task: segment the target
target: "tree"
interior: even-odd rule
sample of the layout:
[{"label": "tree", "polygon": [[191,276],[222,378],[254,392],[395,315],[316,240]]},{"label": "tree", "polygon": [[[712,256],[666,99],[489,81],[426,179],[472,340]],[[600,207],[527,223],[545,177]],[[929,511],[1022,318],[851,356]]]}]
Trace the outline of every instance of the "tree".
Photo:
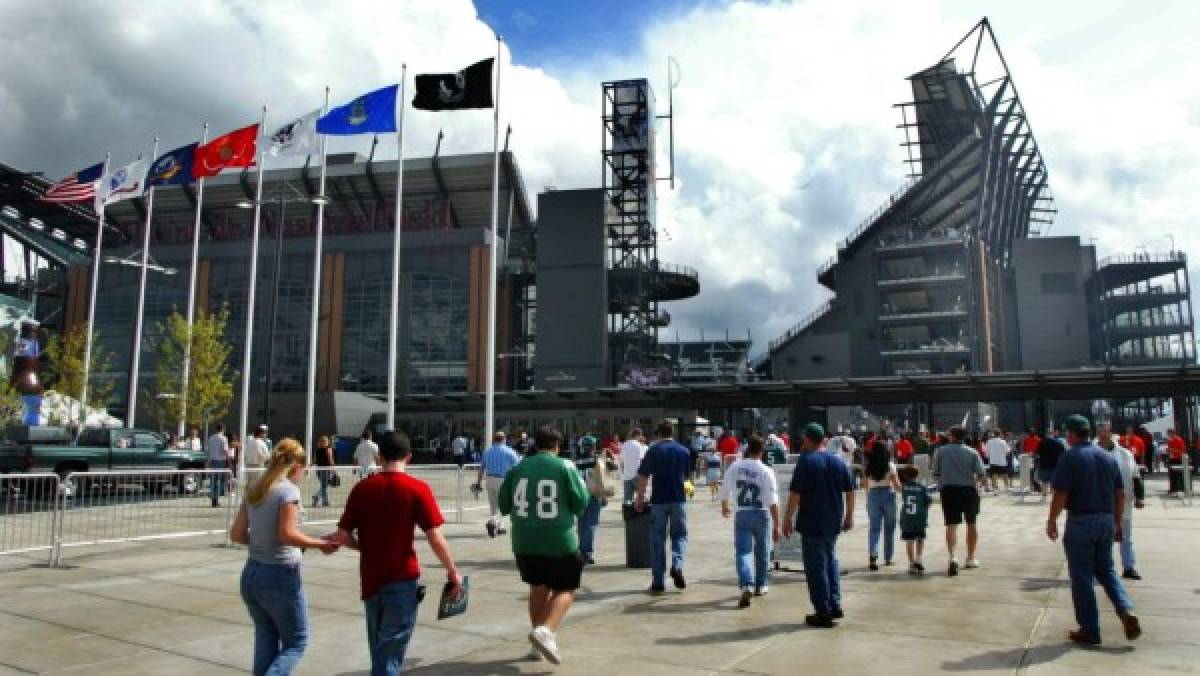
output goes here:
[{"label": "tree", "polygon": [[[226,414],[233,395],[233,382],[237,374],[231,371],[228,363],[232,348],[224,339],[229,316],[228,308],[224,307],[215,314],[198,312],[193,325],[186,411],[189,425],[199,426],[206,416],[210,419],[219,419]],[[157,363],[155,369],[157,394],[179,393],[181,389],[183,360],[188,334],[187,320],[180,313],[174,312],[156,328],[160,337],[156,342]],[[182,402],[178,397],[170,398],[147,396],[147,401],[153,401],[160,423],[172,428],[180,419]]]},{"label": "tree", "polygon": [[[83,368],[87,339],[87,323],[81,323],[73,326],[63,334],[50,337],[46,346],[45,353],[49,360],[49,372],[47,376],[47,389],[53,389],[63,395],[76,399],[80,397],[84,374]],[[95,378],[94,374],[109,371],[114,354],[103,348],[99,330],[93,333],[93,343],[90,370],[93,375],[88,378],[88,408],[105,409],[111,400],[115,384],[110,380]]]},{"label": "tree", "polygon": [[[22,420],[24,408],[20,394],[10,385],[11,367],[11,359],[6,356],[0,359],[0,401],[0,426],[17,423]],[[0,331],[0,356],[7,355],[11,342],[11,334],[7,331]]]}]

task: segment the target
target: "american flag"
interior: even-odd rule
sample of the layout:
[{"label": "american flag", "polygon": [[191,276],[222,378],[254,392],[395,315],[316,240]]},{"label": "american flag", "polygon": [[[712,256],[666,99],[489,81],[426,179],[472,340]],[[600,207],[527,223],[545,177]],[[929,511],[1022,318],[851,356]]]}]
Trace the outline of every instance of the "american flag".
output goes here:
[{"label": "american flag", "polygon": [[93,200],[95,195],[95,183],[102,177],[104,166],[102,162],[78,171],[70,175],[51,186],[39,199],[44,202],[67,203]]}]

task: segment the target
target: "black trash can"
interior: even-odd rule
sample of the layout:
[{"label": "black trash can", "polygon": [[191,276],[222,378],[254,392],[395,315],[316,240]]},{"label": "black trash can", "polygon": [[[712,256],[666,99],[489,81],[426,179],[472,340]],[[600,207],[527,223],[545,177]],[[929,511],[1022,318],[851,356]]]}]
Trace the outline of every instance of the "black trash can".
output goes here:
[{"label": "black trash can", "polygon": [[622,504],[625,534],[626,564],[628,568],[647,569],[651,567],[651,515],[649,507],[639,513],[632,504]]}]

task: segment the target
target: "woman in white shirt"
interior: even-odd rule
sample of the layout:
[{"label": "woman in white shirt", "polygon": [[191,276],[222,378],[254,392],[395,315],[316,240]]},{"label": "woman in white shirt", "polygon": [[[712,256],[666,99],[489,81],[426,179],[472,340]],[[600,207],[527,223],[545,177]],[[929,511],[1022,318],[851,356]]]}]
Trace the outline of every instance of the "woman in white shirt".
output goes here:
[{"label": "woman in white shirt", "polygon": [[867,496],[867,510],[869,521],[869,567],[873,572],[878,570],[879,541],[882,533],[884,542],[884,565],[892,566],[894,551],[894,539],[897,522],[897,505],[896,496],[901,487],[896,468],[885,441],[877,439],[869,450],[866,460],[864,471],[865,479],[864,486]]}]

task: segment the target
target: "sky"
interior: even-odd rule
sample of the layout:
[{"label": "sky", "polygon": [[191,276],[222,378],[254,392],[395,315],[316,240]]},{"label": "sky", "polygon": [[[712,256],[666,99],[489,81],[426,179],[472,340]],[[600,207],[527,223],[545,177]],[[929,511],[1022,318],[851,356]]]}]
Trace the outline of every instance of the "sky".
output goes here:
[{"label": "sky", "polygon": [[[412,73],[453,71],[495,52],[495,31],[503,36],[501,122],[513,126],[512,147],[532,197],[549,185],[562,189],[600,186],[600,82],[647,76],[665,109],[667,56],[679,62],[679,86],[674,90],[676,187],[659,184],[657,217],[662,260],[694,266],[701,273],[701,296],[667,306],[675,321],[662,338],[750,334],[756,352],[830,296],[815,280],[815,269],[844,237],[903,183],[900,116],[892,104],[908,100],[905,77],[934,63],[986,13],[1003,48],[1045,159],[1059,212],[1052,235],[1078,235],[1106,255],[1138,249],[1198,251],[1200,200],[1200,70],[1195,67],[1193,27],[1200,24],[1200,2],[1075,2],[908,0],[904,3],[828,0],[797,2],[574,1],[416,0],[131,2],[0,0],[0,161],[55,177],[101,159],[107,150],[121,163],[148,153],[156,133],[166,149],[195,140],[204,121],[221,131],[254,121],[268,103],[268,125],[319,106],[326,84],[335,102],[399,80],[401,63]],[[479,152],[491,148],[491,111],[441,115],[409,110],[404,138],[409,156],[431,154],[439,127],[446,131],[445,152]],[[366,150],[369,140],[337,139],[331,151]],[[660,175],[668,170],[665,143],[660,144]]]}]

